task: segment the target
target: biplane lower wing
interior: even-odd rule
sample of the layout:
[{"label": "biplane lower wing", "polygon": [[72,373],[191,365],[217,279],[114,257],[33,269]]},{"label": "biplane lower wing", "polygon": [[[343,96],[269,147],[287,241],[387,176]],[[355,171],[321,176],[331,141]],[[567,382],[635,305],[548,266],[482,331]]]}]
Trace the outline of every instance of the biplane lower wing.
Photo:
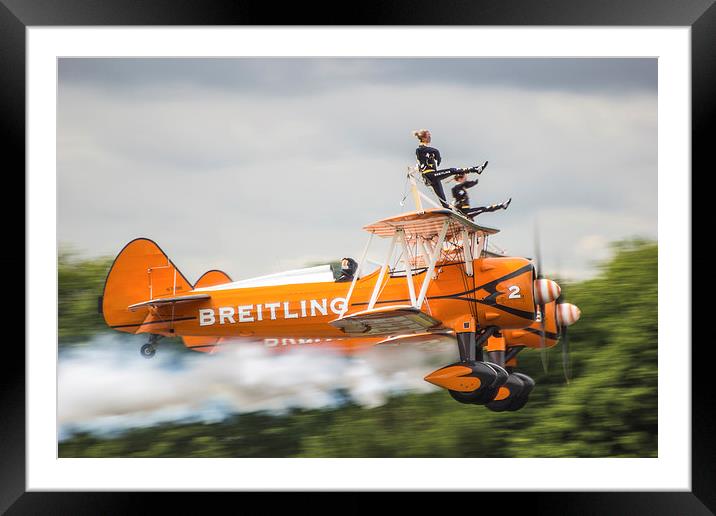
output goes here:
[{"label": "biplane lower wing", "polygon": [[130,305],[127,307],[129,311],[134,311],[140,308],[151,306],[158,306],[175,303],[183,303],[210,299],[211,296],[207,294],[196,294],[194,295],[180,296],[161,298],[154,299]]},{"label": "biplane lower wing", "polygon": [[343,316],[330,322],[332,326],[341,329],[344,333],[352,335],[369,335],[376,336],[383,335],[387,336],[408,334],[422,332],[438,326],[442,323],[412,305],[395,305],[366,310]]},{"label": "biplane lower wing", "polygon": [[409,346],[424,351],[432,351],[439,352],[454,349],[456,342],[455,334],[451,330],[438,328],[430,332],[416,333],[418,334],[399,335],[383,339],[376,344],[376,348],[389,348]]}]

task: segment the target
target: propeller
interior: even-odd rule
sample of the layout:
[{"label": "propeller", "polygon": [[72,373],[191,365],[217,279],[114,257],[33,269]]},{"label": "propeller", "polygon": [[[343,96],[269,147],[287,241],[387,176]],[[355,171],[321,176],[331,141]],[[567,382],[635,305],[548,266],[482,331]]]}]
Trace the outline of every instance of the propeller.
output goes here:
[{"label": "propeller", "polygon": [[[545,302],[538,303],[540,318],[540,357],[544,372],[547,373],[549,360],[547,352],[545,337],[546,328],[545,327]],[[535,222],[534,231],[535,261],[535,271],[537,280],[542,280],[543,278],[541,274],[541,251],[538,226]]]},{"label": "propeller", "polygon": [[581,316],[581,312],[577,306],[570,303],[565,302],[561,293],[555,304],[555,316],[557,325],[559,329],[559,335],[562,346],[562,362],[565,379],[568,384],[571,377],[572,371],[567,328],[578,320]]},{"label": "propeller", "polygon": [[[559,314],[565,308],[561,305],[565,303],[563,294],[561,293],[555,301],[555,321],[558,329],[559,341],[561,344],[561,354],[563,375],[567,384],[569,384],[572,377],[572,366],[569,348],[568,331],[567,333],[568,324],[560,324],[560,319]],[[561,270],[560,263],[558,262],[557,270]]]},{"label": "propeller", "polygon": [[[558,321],[559,333],[559,338],[561,343],[562,353],[562,365],[564,377],[566,382],[569,383],[571,376],[571,362],[570,358],[567,325],[559,325]],[[555,311],[555,317],[560,309],[560,305],[564,303],[562,295],[556,300]]]},{"label": "propeller", "polygon": [[571,375],[571,364],[569,360],[569,344],[567,334],[567,326],[574,323],[580,317],[579,309],[574,305],[564,302],[560,286],[555,281],[542,277],[542,257],[538,226],[535,222],[534,235],[535,257],[534,261],[536,278],[534,284],[535,301],[538,306],[540,318],[540,341],[540,356],[544,372],[548,373],[549,359],[548,349],[546,343],[546,321],[547,313],[545,308],[547,303],[555,302],[555,321],[559,336],[563,341],[562,361],[565,377],[568,382]]}]

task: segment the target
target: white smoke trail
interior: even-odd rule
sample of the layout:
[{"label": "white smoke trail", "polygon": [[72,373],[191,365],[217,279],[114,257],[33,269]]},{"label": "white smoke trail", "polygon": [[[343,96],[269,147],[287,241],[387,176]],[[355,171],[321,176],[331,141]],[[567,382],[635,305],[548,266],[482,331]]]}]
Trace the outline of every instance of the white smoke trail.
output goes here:
[{"label": "white smoke trail", "polygon": [[409,392],[427,392],[436,389],[422,379],[430,371],[453,360],[454,350],[438,353],[427,353],[408,346],[372,350],[349,358],[326,349],[300,347],[280,353],[273,353],[257,343],[243,343],[217,354],[181,353],[160,347],[154,360],[147,360],[139,356],[138,347],[142,340],[104,334],[85,346],[61,353],[58,368],[58,419],[61,441],[78,431],[108,433],[172,421],[218,421],[230,415],[258,411],[282,412],[292,408],[316,409],[335,406],[346,399],[337,392],[345,393],[356,403],[368,407],[380,406],[392,395]]}]

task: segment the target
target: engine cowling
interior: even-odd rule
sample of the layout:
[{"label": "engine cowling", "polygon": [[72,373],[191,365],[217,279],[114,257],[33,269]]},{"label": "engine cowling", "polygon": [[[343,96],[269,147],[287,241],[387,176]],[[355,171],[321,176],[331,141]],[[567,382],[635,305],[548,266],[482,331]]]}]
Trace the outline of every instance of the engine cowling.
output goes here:
[{"label": "engine cowling", "polygon": [[483,327],[496,326],[503,328],[523,328],[529,326],[535,320],[534,277],[534,270],[530,262],[524,258],[510,257],[500,257],[498,258],[482,258],[474,261],[474,266],[477,288],[475,292],[475,297],[478,301],[477,308],[479,325]]}]

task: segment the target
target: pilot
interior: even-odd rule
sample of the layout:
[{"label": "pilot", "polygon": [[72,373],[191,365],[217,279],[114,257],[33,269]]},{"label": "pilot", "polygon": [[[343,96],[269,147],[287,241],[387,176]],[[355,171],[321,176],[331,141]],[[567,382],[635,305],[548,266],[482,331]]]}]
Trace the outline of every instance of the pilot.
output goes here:
[{"label": "pilot", "polygon": [[487,161],[479,166],[467,169],[463,168],[452,168],[440,170],[437,168],[441,162],[441,158],[439,150],[428,145],[431,143],[431,134],[429,130],[425,129],[413,131],[413,135],[417,137],[419,142],[416,152],[419,168],[423,178],[427,185],[432,187],[441,205],[445,208],[451,208],[446,199],[441,180],[459,173],[473,172],[480,174],[487,165]]},{"label": "pilot", "polygon": [[482,213],[489,212],[493,212],[502,209],[507,209],[511,202],[511,198],[504,202],[498,204],[494,204],[486,207],[479,207],[471,208],[467,189],[472,187],[478,184],[478,180],[470,181],[466,180],[466,173],[459,173],[454,176],[457,185],[452,188],[453,203],[454,207],[464,215],[471,220],[476,216]]},{"label": "pilot", "polygon": [[341,259],[341,273],[336,281],[339,282],[348,281],[352,281],[354,276],[357,269],[357,262],[351,258],[346,257]]}]

